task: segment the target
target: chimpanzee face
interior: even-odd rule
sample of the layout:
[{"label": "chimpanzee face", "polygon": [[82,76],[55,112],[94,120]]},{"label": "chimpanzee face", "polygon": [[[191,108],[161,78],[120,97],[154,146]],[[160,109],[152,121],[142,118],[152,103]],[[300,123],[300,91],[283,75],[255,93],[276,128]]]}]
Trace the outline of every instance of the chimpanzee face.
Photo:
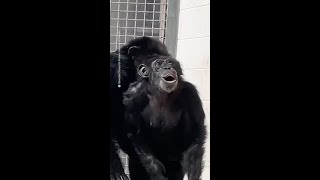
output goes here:
[{"label": "chimpanzee face", "polygon": [[156,86],[161,90],[165,92],[169,93],[175,90],[178,84],[179,80],[179,76],[182,75],[182,71],[180,65],[178,61],[171,57],[165,56],[150,56],[145,62],[145,64],[140,64],[138,68],[138,73],[141,77],[145,78],[149,78],[150,82],[151,83]]}]

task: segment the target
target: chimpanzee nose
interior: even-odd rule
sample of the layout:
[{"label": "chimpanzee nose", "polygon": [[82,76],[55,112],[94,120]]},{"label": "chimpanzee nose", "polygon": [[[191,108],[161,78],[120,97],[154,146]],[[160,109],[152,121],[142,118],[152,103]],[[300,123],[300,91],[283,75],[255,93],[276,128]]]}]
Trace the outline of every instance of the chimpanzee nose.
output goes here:
[{"label": "chimpanzee nose", "polygon": [[164,69],[169,70],[172,68],[169,66],[165,66]]}]

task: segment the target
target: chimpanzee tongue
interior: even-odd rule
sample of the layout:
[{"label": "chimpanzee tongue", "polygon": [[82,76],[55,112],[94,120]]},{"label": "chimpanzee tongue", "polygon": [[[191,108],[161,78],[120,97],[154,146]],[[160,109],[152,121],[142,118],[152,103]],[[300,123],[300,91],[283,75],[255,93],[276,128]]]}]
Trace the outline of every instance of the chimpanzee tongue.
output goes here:
[{"label": "chimpanzee tongue", "polygon": [[176,79],[171,75],[167,76],[164,78],[166,81],[174,81]]}]

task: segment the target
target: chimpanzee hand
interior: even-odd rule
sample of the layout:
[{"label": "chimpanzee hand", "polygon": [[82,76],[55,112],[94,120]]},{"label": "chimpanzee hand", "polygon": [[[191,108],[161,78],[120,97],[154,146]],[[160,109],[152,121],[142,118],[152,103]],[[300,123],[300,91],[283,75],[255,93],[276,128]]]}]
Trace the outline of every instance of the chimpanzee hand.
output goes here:
[{"label": "chimpanzee hand", "polygon": [[129,180],[129,179],[125,173],[124,172],[122,168],[117,170],[113,170],[116,168],[114,167],[110,167],[110,180]]},{"label": "chimpanzee hand", "polygon": [[166,170],[162,162],[157,159],[150,151],[148,147],[144,144],[142,139],[138,136],[136,136],[130,133],[128,133],[128,138],[131,139],[132,142],[135,148],[136,153],[139,155],[141,162],[146,169],[150,177],[150,180],[168,180],[168,179],[166,176],[165,178]]}]

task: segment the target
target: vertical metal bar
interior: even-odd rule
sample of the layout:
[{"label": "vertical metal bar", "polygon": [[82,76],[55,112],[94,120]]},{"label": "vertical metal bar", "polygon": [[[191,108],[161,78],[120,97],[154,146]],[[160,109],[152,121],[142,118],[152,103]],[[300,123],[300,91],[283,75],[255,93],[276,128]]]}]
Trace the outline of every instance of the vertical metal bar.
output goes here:
[{"label": "vertical metal bar", "polygon": [[128,25],[128,18],[129,4],[129,0],[127,0],[127,4],[126,15],[126,20],[125,33],[125,45],[127,42],[127,33],[128,27],[127,29]]},{"label": "vertical metal bar", "polygon": [[136,4],[135,9],[135,20],[134,33],[134,38],[136,38],[137,24],[137,19],[136,21],[137,17],[137,8],[138,0],[136,0],[136,2],[135,6]]},{"label": "vertical metal bar", "polygon": [[166,0],[161,0],[160,3],[161,1],[160,8],[160,19],[159,17],[160,23],[159,38],[160,41],[164,42],[164,34],[165,24],[165,20],[164,22],[165,18],[166,6],[165,7]]},{"label": "vertical metal bar", "polygon": [[167,47],[170,54],[174,57],[176,57],[177,49],[178,34],[179,22],[179,14],[180,0],[169,0],[167,7],[168,11],[167,20],[166,35],[166,39],[165,43]]},{"label": "vertical metal bar", "polygon": [[[120,45],[120,32],[121,34],[120,30],[119,26],[120,28],[120,19],[119,21],[120,17],[120,3],[117,4],[118,5],[117,8],[118,6],[117,19],[117,33],[119,37],[119,40],[117,42],[119,43],[115,45],[117,46],[115,47],[118,47],[118,44]],[[118,1],[120,2],[120,0]]]},{"label": "vertical metal bar", "polygon": [[[112,7],[112,0],[110,0],[110,11]],[[113,34],[110,34],[110,40],[112,35]],[[111,16],[111,10],[110,12],[110,18]],[[110,49],[110,51],[114,51],[112,50]],[[111,33],[111,28],[110,31]]]},{"label": "vertical metal bar", "polygon": [[147,0],[145,0],[144,6],[144,10],[143,14],[144,12],[143,26],[143,37],[145,35],[145,31],[146,17],[146,10]]},{"label": "vertical metal bar", "polygon": [[152,25],[152,38],[154,35],[154,27],[155,13],[155,5],[156,1],[154,0],[153,8],[153,12]]},{"label": "vertical metal bar", "polygon": [[[118,55],[118,86],[120,89],[121,85],[121,70],[120,72],[121,67],[120,54],[119,52]],[[119,38],[118,42],[120,41],[120,37],[121,39],[120,34],[120,30],[118,30],[118,34],[119,36],[118,35],[117,40]],[[118,48],[120,51],[120,43],[119,43]]]}]

